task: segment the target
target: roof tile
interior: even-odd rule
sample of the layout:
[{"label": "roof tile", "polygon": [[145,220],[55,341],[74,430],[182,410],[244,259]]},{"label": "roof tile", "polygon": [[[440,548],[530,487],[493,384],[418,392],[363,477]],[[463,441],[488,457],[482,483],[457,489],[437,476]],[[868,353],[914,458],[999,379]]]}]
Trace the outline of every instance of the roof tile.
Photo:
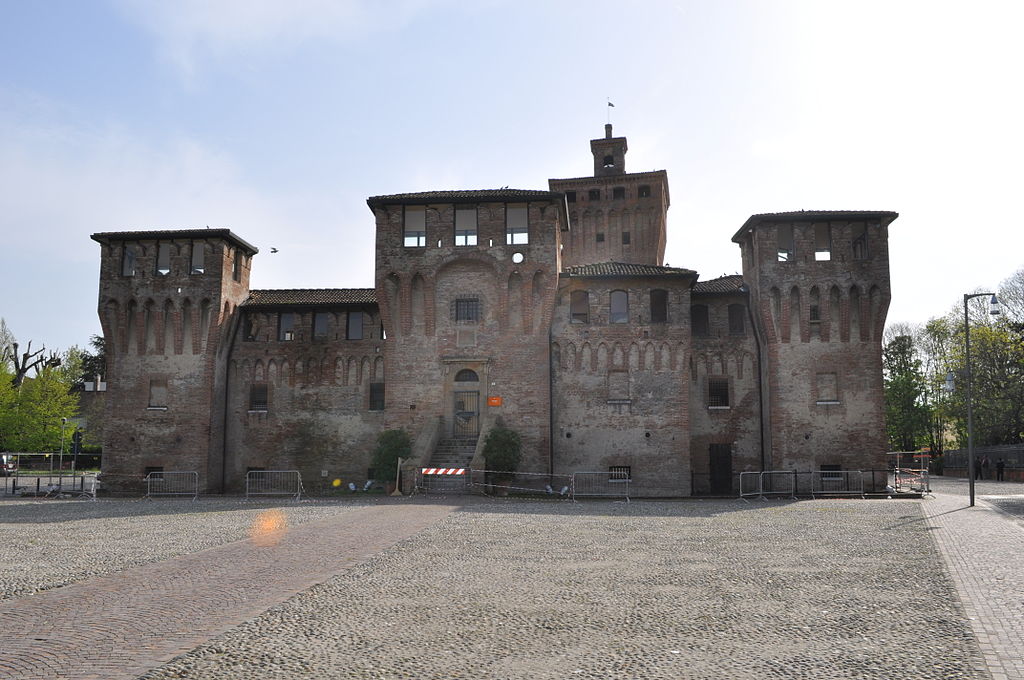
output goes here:
[{"label": "roof tile", "polygon": [[671,275],[696,277],[696,272],[686,269],[644,264],[640,264],[613,262],[598,263],[566,267],[561,275],[571,277],[604,277],[627,276],[658,276]]},{"label": "roof tile", "polygon": [[258,306],[307,305],[375,304],[377,302],[374,288],[349,288],[347,289],[295,289],[251,290],[249,297],[242,305],[249,307]]}]

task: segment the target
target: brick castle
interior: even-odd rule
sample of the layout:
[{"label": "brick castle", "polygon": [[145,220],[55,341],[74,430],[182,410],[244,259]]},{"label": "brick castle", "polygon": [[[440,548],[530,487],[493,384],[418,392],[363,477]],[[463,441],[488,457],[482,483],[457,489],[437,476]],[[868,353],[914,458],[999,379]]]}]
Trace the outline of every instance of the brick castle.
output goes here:
[{"label": "brick castle", "polygon": [[110,232],[91,236],[102,246],[99,309],[107,349],[108,387],[103,466],[108,487],[136,488],[147,471],[198,471],[204,491],[239,491],[250,469],[300,470],[307,486],[322,479],[366,480],[378,432],[402,426],[414,438],[414,464],[481,465],[482,438],[498,420],[522,434],[524,471],[558,474],[593,470],[631,479],[635,495],[727,494],[736,492],[739,471],[883,469],[886,449],[880,342],[890,297],[886,230],[898,214],[884,211],[806,211],[752,215],[735,234],[744,273],[701,282],[694,270],[664,266],[669,189],[666,171],[626,173],[627,141],[606,125],[604,137],[591,141],[594,176],[549,180],[548,190],[435,191],[370,197],[367,201],[376,223],[376,270],[374,288],[251,290],[248,283],[257,249],[227,229]]}]

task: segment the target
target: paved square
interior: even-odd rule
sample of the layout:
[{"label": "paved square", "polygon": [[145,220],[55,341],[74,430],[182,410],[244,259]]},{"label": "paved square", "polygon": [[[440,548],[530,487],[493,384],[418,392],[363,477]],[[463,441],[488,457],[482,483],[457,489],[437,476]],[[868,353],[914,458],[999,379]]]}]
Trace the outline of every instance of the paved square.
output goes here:
[{"label": "paved square", "polygon": [[[45,600],[77,588],[125,591],[154,583],[150,569],[159,569],[183,595],[148,599],[141,593],[120,600],[105,629],[115,642],[101,650],[102,677],[166,678],[337,677],[380,678],[989,678],[983,655],[922,511],[923,502],[849,499],[790,502],[713,501],[590,503],[412,498],[367,505],[325,504],[284,508],[296,516],[286,540],[262,549],[244,537],[254,510],[229,501],[199,501],[193,511],[140,516],[140,527],[160,516],[182,526],[214,533],[223,545],[172,557],[168,549],[145,564],[149,538],[138,542],[137,566],[0,604],[0,622],[19,621],[19,629],[0,632],[0,676],[31,677],[33,658],[68,662],[65,678],[95,675],[82,615],[63,616],[59,626],[74,633],[33,646],[25,637],[27,612],[54,611]],[[12,579],[17,551],[9,544],[2,549],[1,581]],[[209,625],[203,589],[213,589],[220,623]],[[309,571],[305,585],[281,586],[297,572]],[[1,527],[39,531],[44,525],[23,521]],[[157,648],[154,639],[179,640],[178,651]],[[92,602],[95,616],[104,617],[104,597]],[[218,502],[215,523],[202,508]],[[228,578],[215,565],[239,565]],[[118,524],[123,515],[89,520]],[[193,533],[181,528],[166,543]],[[257,577],[237,572],[254,564]],[[11,653],[32,647],[36,657]],[[69,558],[67,571],[84,572]]]}]

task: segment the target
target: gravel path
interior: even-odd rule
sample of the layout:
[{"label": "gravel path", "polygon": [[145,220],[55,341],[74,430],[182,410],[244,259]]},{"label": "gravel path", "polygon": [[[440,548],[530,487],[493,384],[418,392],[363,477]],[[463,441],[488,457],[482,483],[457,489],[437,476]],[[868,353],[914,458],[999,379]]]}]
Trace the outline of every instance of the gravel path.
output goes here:
[{"label": "gravel path", "polygon": [[239,499],[217,497],[192,501],[179,499],[75,501],[4,500],[0,505],[0,601],[58,587],[135,566],[195,552],[248,537],[257,515],[268,508],[280,508],[290,527],[342,514],[374,501],[359,499],[300,503],[275,501],[243,502]]},{"label": "gravel path", "polygon": [[579,503],[474,501],[433,527],[258,616],[142,677],[151,680],[170,678],[670,678],[985,678],[978,649],[915,501],[863,501],[858,499],[744,504],[738,501]]}]

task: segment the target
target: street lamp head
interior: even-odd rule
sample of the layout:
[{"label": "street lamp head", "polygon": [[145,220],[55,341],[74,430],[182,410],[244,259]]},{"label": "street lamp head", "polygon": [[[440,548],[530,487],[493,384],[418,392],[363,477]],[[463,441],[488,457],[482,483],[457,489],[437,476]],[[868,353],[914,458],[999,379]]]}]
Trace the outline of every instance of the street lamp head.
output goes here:
[{"label": "street lamp head", "polygon": [[1001,309],[1000,304],[995,294],[992,294],[990,301],[990,309],[989,313],[993,316],[997,316],[1001,314]]}]

